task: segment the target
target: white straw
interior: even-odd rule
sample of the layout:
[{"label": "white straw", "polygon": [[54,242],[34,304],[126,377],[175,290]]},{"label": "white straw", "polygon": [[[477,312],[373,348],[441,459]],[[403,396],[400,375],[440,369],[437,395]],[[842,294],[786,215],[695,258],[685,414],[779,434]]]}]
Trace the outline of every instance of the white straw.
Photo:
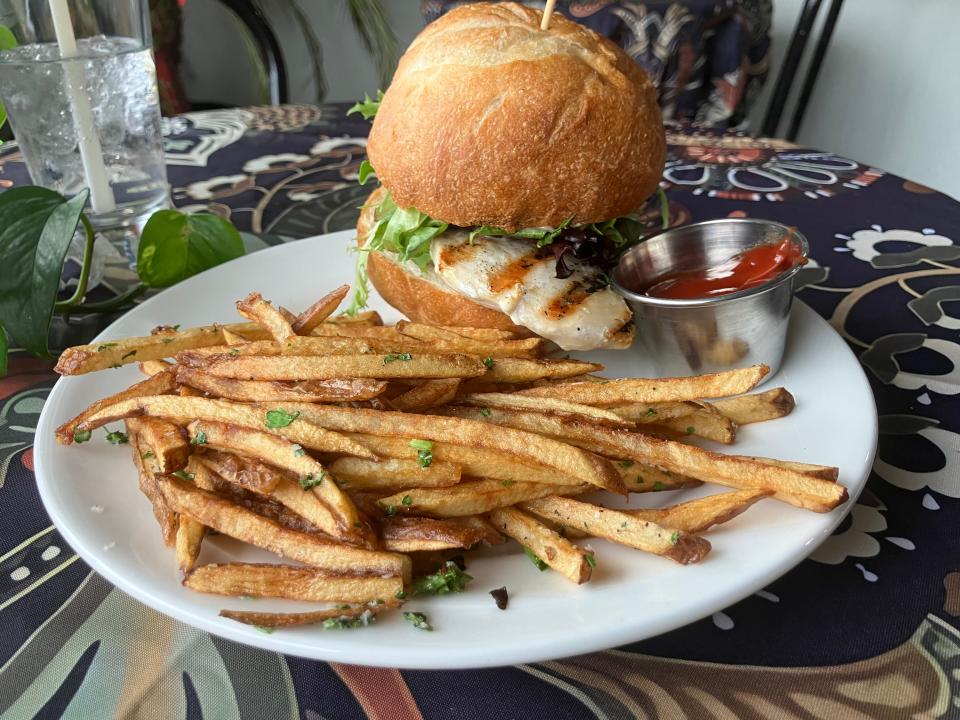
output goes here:
[{"label": "white straw", "polygon": [[548,30],[551,18],[557,0],[547,0],[543,14],[541,24],[541,30]]},{"label": "white straw", "polygon": [[[67,93],[73,116],[83,167],[90,193],[92,209],[95,214],[109,213],[115,209],[115,200],[103,160],[102,148],[96,128],[92,109],[81,64],[74,62],[64,62],[63,67]],[[61,57],[65,61],[78,56],[78,47],[68,7],[67,0],[48,0]]]}]

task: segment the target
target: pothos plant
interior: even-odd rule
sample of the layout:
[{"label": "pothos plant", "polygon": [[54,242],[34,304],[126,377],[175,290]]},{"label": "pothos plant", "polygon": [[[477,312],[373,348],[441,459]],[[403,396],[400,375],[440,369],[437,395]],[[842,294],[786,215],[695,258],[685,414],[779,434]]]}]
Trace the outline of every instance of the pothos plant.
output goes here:
[{"label": "pothos plant", "polygon": [[[6,374],[9,339],[39,357],[52,358],[48,343],[49,327],[53,317],[113,312],[127,307],[148,288],[163,288],[244,253],[242,238],[236,228],[226,220],[210,214],[185,214],[175,210],[159,210],[149,218],[141,233],[137,262],[138,284],[114,299],[96,303],[84,302],[87,292],[95,238],[91,223],[83,212],[88,194],[86,190],[69,199],[52,190],[35,186],[23,186],[0,193],[0,357],[0,376]],[[69,298],[59,299],[59,288],[66,252],[78,228],[84,233],[84,249],[76,288]]]}]

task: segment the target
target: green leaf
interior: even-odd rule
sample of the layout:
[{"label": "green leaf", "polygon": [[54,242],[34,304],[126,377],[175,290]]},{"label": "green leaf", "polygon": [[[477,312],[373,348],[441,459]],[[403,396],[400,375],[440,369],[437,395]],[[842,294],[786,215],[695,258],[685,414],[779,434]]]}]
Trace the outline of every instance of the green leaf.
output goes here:
[{"label": "green leaf", "polygon": [[152,288],[167,287],[198,273],[244,254],[242,238],[234,226],[224,219],[208,214],[185,214],[175,210],[159,210],[152,215],[143,230],[138,251],[137,269],[143,283]]},{"label": "green leaf", "polygon": [[375,175],[375,171],[368,159],[364,159],[359,166],[358,175],[358,182],[361,186],[365,185],[371,175]]},{"label": "green leaf", "polygon": [[432,631],[433,629],[424,613],[416,612],[404,612],[403,615],[406,620],[412,624],[415,628],[427,631]]},{"label": "green leaf", "polygon": [[[346,114],[348,116],[354,113],[360,113],[365,120],[369,120],[376,116],[381,101],[383,97],[383,92],[378,90],[376,100],[371,99],[369,95],[365,93],[363,101],[358,102],[349,109]],[[359,184],[365,184],[362,179]]]},{"label": "green leaf", "polygon": [[50,357],[47,342],[49,325],[57,295],[65,255],[78,225],[87,197],[86,189],[68,201],[56,192],[41,187],[26,186],[10,189],[0,195],[0,289],[0,317],[7,332],[15,342],[36,355]]},{"label": "green leaf", "polygon": [[127,434],[121,431],[111,431],[107,430],[106,440],[109,444],[118,445],[127,444],[129,441]]},{"label": "green leaf", "polygon": [[6,332],[1,324],[0,327],[0,378],[6,375],[8,371],[8,345]]}]

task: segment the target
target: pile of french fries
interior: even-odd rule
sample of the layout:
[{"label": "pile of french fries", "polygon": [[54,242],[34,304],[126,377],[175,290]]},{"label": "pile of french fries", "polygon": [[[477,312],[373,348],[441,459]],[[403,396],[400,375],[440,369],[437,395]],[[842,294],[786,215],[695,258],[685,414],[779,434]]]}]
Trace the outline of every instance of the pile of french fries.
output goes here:
[{"label": "pile of french fries", "polygon": [[[432,326],[403,321],[388,327],[374,311],[351,318],[333,315],[349,289],[344,285],[296,315],[252,293],[236,305],[246,322],[184,329],[162,325],[146,336],[70,348],[58,359],[58,373],[81,374],[137,362],[146,379],[92,405],[56,430],[61,444],[88,441],[95,429],[106,428],[113,442],[129,441],[142,492],[149,498],[166,544],[174,548],[185,585],[199,592],[333,603],[312,613],[268,613],[224,609],[222,616],[266,628],[320,622],[326,627],[352,627],[420,592],[457,591],[470,576],[458,575],[449,558],[471,548],[516,540],[533,559],[577,583],[587,582],[599,558],[579,539],[600,538],[685,564],[704,560],[712,547],[703,534],[768,497],[813,511],[827,512],[848,498],[834,467],[712,452],[687,442],[695,436],[731,445],[740,425],[783,417],[795,407],[792,396],[782,388],[747,395],[768,373],[762,366],[697,377],[608,379],[594,375],[601,365],[573,359],[551,359],[546,341],[491,329]],[[731,490],[657,509],[604,508],[598,489],[621,495],[692,487],[706,481]],[[216,532],[276,553],[286,564],[199,564],[202,544]],[[439,580],[415,580],[439,568]],[[123,421],[125,434],[107,427]]]}]

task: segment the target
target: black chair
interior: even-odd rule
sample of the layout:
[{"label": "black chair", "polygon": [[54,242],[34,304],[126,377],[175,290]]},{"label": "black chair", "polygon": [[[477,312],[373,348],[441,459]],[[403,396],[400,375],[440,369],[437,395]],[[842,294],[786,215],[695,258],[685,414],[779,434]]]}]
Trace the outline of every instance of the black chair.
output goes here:
[{"label": "black chair", "polygon": [[[791,93],[792,87],[810,35],[822,4],[822,0],[805,0],[800,16],[789,45],[762,125],[762,135],[769,137],[776,136],[786,103]],[[816,83],[822,62],[829,46],[842,5],[844,0],[831,0],[827,16],[799,94],[785,137],[792,142],[796,140],[808,103]]]}]

